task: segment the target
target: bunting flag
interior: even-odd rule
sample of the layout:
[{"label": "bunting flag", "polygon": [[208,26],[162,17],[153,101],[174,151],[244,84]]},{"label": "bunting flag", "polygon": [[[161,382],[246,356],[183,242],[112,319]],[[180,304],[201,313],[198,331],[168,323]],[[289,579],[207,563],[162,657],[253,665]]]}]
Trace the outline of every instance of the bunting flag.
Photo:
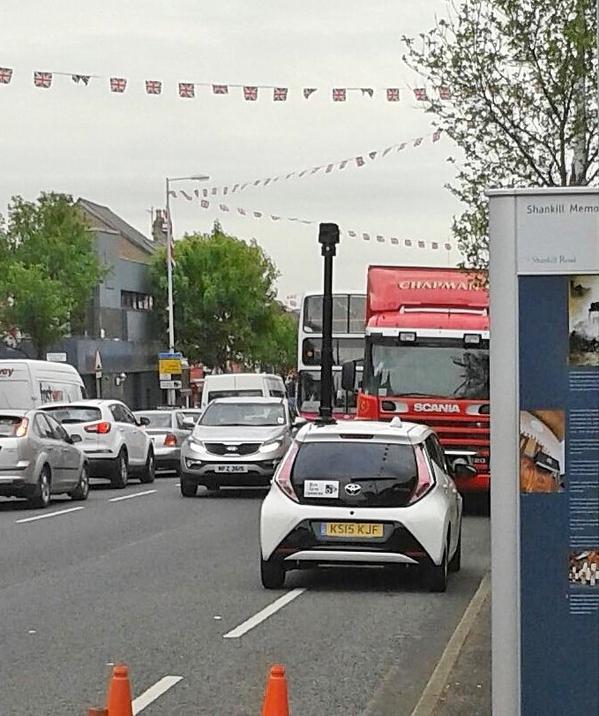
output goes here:
[{"label": "bunting flag", "polygon": [[355,158],[355,162],[358,167],[362,167],[365,165],[365,161],[363,157],[362,156],[358,156]]},{"label": "bunting flag", "polygon": [[440,129],[439,129],[435,131],[432,136],[432,142],[435,143],[439,141],[442,133]]},{"label": "bunting flag", "polygon": [[304,88],[303,91],[303,95],[305,99],[309,99],[317,90],[316,88]]},{"label": "bunting flag", "polygon": [[0,84],[8,84],[11,82],[13,74],[13,70],[9,68],[0,68]]},{"label": "bunting flag", "polygon": [[287,88],[279,87],[275,87],[273,91],[273,101],[287,101],[288,90]]},{"label": "bunting flag", "polygon": [[180,82],[178,86],[179,90],[179,96],[183,98],[193,98],[195,95],[195,87],[193,83],[184,83]]},{"label": "bunting flag", "polygon": [[446,101],[451,100],[451,92],[449,87],[445,86],[441,86],[438,90],[439,98]]},{"label": "bunting flag", "polygon": [[74,74],[71,77],[73,82],[77,84],[81,83],[87,86],[89,83],[91,77],[90,75]]},{"label": "bunting flag", "polygon": [[361,91],[363,95],[366,95],[372,98],[374,95],[374,89],[372,88],[360,88],[360,92]]},{"label": "bunting flag", "polygon": [[419,101],[428,101],[428,97],[427,93],[426,88],[416,88],[412,91],[414,91],[414,95],[416,100]]},{"label": "bunting flag", "polygon": [[185,191],[180,191],[180,193],[186,200],[191,201],[193,200],[193,196],[188,193]]},{"label": "bunting flag", "polygon": [[256,101],[258,98],[258,86],[243,86],[244,99],[247,101]]},{"label": "bunting flag", "polygon": [[400,102],[400,92],[399,88],[394,88],[387,88],[386,92],[387,102]]},{"label": "bunting flag", "polygon": [[413,143],[413,146],[416,147],[420,146],[422,144],[423,138],[421,137],[419,137],[415,139]]},{"label": "bunting flag", "polygon": [[162,91],[162,82],[155,80],[145,80],[146,93],[149,95],[160,95]]},{"label": "bunting flag", "polygon": [[228,85],[214,84],[212,86],[213,93],[216,95],[227,95],[228,93]]},{"label": "bunting flag", "polygon": [[53,76],[51,72],[34,71],[34,86],[42,88],[49,88],[52,83],[52,76]]},{"label": "bunting flag", "polygon": [[123,78],[115,77],[110,77],[110,91],[114,93],[124,93],[126,89],[127,85],[127,79]]},{"label": "bunting flag", "polygon": [[346,102],[347,90],[344,88],[336,88],[332,90],[332,97],[334,102]]}]

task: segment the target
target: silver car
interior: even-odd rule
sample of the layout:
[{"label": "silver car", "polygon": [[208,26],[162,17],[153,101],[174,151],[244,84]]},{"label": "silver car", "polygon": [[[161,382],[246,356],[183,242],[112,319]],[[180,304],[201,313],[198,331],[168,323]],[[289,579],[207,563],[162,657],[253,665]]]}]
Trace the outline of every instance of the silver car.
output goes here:
[{"label": "silver car", "polygon": [[0,496],[25,497],[33,507],[46,508],[50,502],[51,495],[65,493],[75,500],[87,500],[89,489],[89,479],[86,457],[75,444],[82,438],[69,436],[59,423],[50,416],[36,410],[32,411],[0,410]]},{"label": "silver car", "polygon": [[155,410],[137,411],[133,413],[140,423],[144,418],[145,431],[149,436],[153,444],[157,470],[179,473],[180,463],[181,445],[190,434],[195,424],[195,420],[190,416],[186,416],[184,410],[159,409]]},{"label": "silver car", "polygon": [[181,494],[186,497],[195,496],[199,484],[216,491],[222,486],[268,486],[275,470],[291,443],[294,426],[287,401],[279,398],[252,397],[248,398],[233,397],[214,400],[207,406],[190,436],[181,447]]}]

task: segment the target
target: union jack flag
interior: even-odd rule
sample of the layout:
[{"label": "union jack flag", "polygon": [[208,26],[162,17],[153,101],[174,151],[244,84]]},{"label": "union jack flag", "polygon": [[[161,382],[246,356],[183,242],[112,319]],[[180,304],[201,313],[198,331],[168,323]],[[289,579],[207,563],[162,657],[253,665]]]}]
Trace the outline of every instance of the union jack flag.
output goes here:
[{"label": "union jack flag", "polygon": [[195,95],[195,88],[193,83],[184,83],[180,82],[178,86],[179,90],[179,96],[183,98],[193,98]]},{"label": "union jack flag", "polygon": [[271,219],[274,221],[277,221],[281,219],[281,217],[277,215],[271,215]]},{"label": "union jack flag", "polygon": [[431,242],[431,248],[435,250],[439,248],[439,244],[436,242]]},{"label": "union jack flag", "polygon": [[392,102],[399,102],[400,100],[400,92],[399,88],[387,88],[386,93],[387,101]]},{"label": "union jack flag", "polygon": [[441,130],[437,130],[433,133],[432,137],[432,141],[433,143],[438,142],[441,136]]},{"label": "union jack flag", "polygon": [[348,236],[354,238],[358,235],[357,234],[356,232],[352,230],[348,230]]},{"label": "union jack flag", "polygon": [[261,218],[262,216],[262,212],[258,211],[254,211],[253,214],[254,217],[257,218]]},{"label": "union jack flag", "polygon": [[11,81],[13,73],[13,70],[9,68],[0,68],[0,84],[9,84]]},{"label": "union jack flag", "polygon": [[256,101],[258,97],[258,86],[243,86],[244,97],[246,101]]},{"label": "union jack flag", "polygon": [[416,100],[419,101],[427,101],[428,99],[427,93],[425,88],[415,88],[414,91],[414,95]]},{"label": "union jack flag", "polygon": [[444,247],[447,251],[450,251],[452,249],[452,245],[450,243],[446,243],[445,242]]},{"label": "union jack flag", "polygon": [[414,147],[418,147],[421,143],[422,145],[423,138],[421,137],[419,137],[414,140],[413,145]]},{"label": "union jack flag", "polygon": [[339,165],[339,169],[341,170],[345,169],[347,165],[349,160],[342,160]]},{"label": "union jack flag", "polygon": [[162,90],[162,82],[155,80],[146,80],[145,84],[146,88],[146,93],[153,95],[160,95]]},{"label": "union jack flag", "polygon": [[208,196],[208,190],[209,189],[206,188],[202,189],[202,194],[204,198],[207,198]]},{"label": "union jack flag", "polygon": [[225,204],[221,204],[223,203],[219,204],[219,209],[224,212],[228,212],[230,211],[229,207]]},{"label": "union jack flag", "polygon": [[34,86],[42,88],[49,88],[52,83],[52,72],[46,72],[34,71]]},{"label": "union jack flag", "polygon": [[376,237],[378,242],[384,242],[385,240],[384,236],[380,235],[376,235],[378,236]]},{"label": "union jack flag", "polygon": [[288,88],[276,87],[273,91],[273,101],[286,101],[288,93]]},{"label": "union jack flag", "polygon": [[123,78],[111,77],[110,80],[110,88],[111,92],[117,93],[121,93],[125,92],[127,84],[127,79]]},{"label": "union jack flag", "polygon": [[212,87],[213,93],[216,94],[220,95],[224,95],[228,94],[228,85],[213,84]]},{"label": "union jack flag", "polygon": [[211,192],[212,196],[216,196],[218,193],[218,189],[217,187],[213,187],[211,190]]},{"label": "union jack flag", "polygon": [[356,165],[359,167],[361,167],[365,165],[365,161],[363,157],[361,156],[359,156],[355,158]]},{"label": "union jack flag", "polygon": [[424,241],[418,241],[418,248],[423,249],[427,246],[426,245]]},{"label": "union jack flag", "polygon": [[445,86],[441,86],[438,90],[440,99],[443,100],[450,100],[451,98],[451,91],[449,87]]},{"label": "union jack flag", "polygon": [[391,237],[390,239],[390,243],[395,245],[399,244],[399,240],[395,237]]},{"label": "union jack flag", "polygon": [[247,214],[246,210],[242,208],[238,208],[237,210],[240,215],[245,216]]},{"label": "union jack flag", "polygon": [[208,209],[210,205],[210,203],[208,200],[204,199],[202,199],[200,203],[200,206],[205,209]]},{"label": "union jack flag", "polygon": [[376,158],[377,152],[378,151],[372,151],[368,154],[371,160],[373,160]]},{"label": "union jack flag", "polygon": [[406,247],[412,247],[412,240],[408,239],[407,238],[404,242]]},{"label": "union jack flag", "polygon": [[228,186],[225,186],[223,189],[223,195],[227,195],[228,194],[228,190],[229,190]]},{"label": "union jack flag", "polygon": [[404,142],[399,145],[397,150],[398,152],[404,150],[407,145],[408,144]]},{"label": "union jack flag", "polygon": [[334,102],[345,102],[346,98],[347,92],[345,88],[335,88],[332,92],[332,98]]},{"label": "union jack flag", "polygon": [[370,235],[367,233],[363,233],[362,236],[364,241],[370,241]]},{"label": "union jack flag", "polygon": [[305,99],[309,99],[311,95],[315,93],[318,90],[315,88],[304,88],[303,91],[303,95]]},{"label": "union jack flag", "polygon": [[329,164],[326,166],[325,173],[331,173],[334,167],[334,165],[333,164]]}]

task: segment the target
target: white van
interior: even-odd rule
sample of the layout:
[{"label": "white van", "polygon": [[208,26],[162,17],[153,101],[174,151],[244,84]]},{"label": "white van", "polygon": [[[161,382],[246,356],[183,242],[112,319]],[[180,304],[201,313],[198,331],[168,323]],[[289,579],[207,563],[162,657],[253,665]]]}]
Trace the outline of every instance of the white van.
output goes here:
[{"label": "white van", "polygon": [[19,359],[2,359],[0,363],[0,409],[34,409],[51,402],[70,402],[80,400],[85,397],[85,388],[81,377],[75,368],[68,364],[37,360]]},{"label": "white van", "polygon": [[207,375],[204,380],[204,384],[202,393],[201,408],[204,409],[210,401],[216,398],[233,397],[269,397],[286,398],[286,392],[285,386],[281,377],[277,375],[250,373],[232,373],[228,374],[221,374]]}]

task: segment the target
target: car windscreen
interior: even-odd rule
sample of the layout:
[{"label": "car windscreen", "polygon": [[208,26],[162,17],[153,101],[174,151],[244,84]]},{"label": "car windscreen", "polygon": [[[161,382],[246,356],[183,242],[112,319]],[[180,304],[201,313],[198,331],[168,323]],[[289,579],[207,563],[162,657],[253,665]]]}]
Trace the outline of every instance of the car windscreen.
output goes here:
[{"label": "car windscreen", "polygon": [[278,426],[286,424],[283,404],[247,403],[221,403],[210,403],[197,424],[204,426],[231,426],[235,425],[254,426]]},{"label": "car windscreen", "polygon": [[212,390],[208,392],[208,400],[211,401],[219,398],[236,397],[264,397],[263,391],[259,389],[232,389],[228,390]]},{"label": "car windscreen", "polygon": [[292,479],[299,480],[317,478],[339,480],[364,479],[394,479],[400,482],[410,482],[417,479],[417,466],[413,446],[391,443],[368,442],[364,439],[352,441],[344,439],[340,441],[304,443],[300,447],[293,466]]},{"label": "car windscreen", "polygon": [[86,406],[57,406],[55,407],[44,408],[44,412],[49,413],[60,423],[64,424],[87,423],[101,420],[101,411],[99,408]]},{"label": "car windscreen", "polygon": [[0,437],[14,437],[16,434],[16,432],[22,421],[22,417],[18,416],[4,415],[0,415]]},{"label": "car windscreen", "polygon": [[172,422],[172,417],[171,413],[168,413],[137,413],[135,414],[138,419],[145,418],[150,422],[146,427],[153,428],[171,428]]}]

